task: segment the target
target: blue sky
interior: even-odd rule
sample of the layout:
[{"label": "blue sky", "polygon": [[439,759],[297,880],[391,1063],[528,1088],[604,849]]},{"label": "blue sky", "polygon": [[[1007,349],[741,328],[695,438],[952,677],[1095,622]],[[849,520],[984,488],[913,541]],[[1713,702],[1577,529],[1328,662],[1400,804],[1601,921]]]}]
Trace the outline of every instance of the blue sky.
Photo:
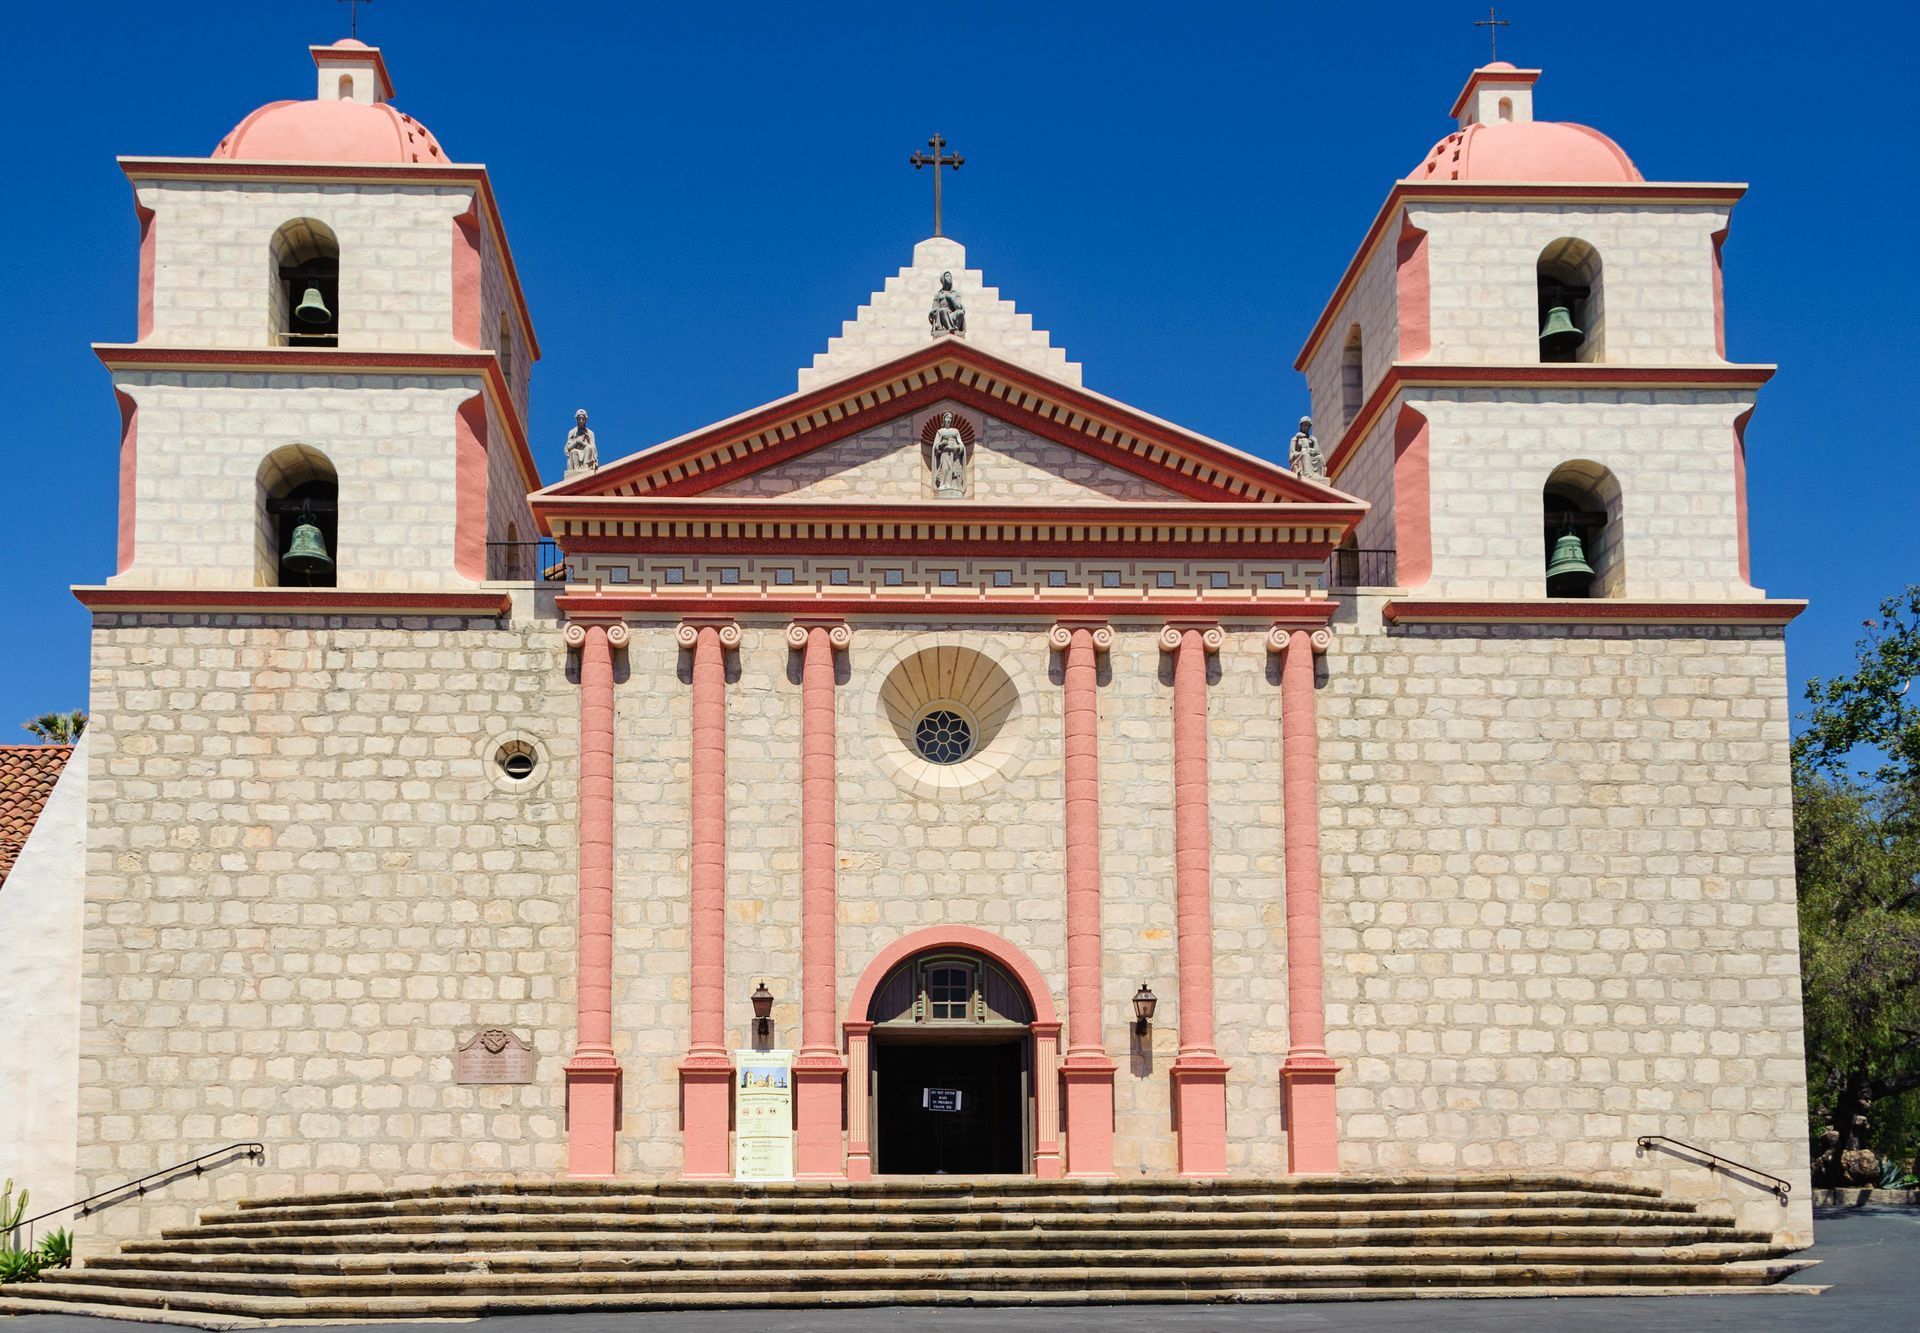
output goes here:
[{"label": "blue sky", "polygon": [[[794,374],[930,229],[929,183],[904,160],[938,129],[968,158],[947,187],[947,233],[1084,368],[1088,386],[1245,448],[1279,458],[1306,394],[1290,362],[1388,188],[1446,131],[1452,98],[1488,48],[1474,3],[789,5],[379,0],[363,9],[362,37],[383,46],[402,107],[428,124],[456,160],[489,163],[546,354],[533,379],[534,436],[550,479],[573,407],[590,406],[605,457],[622,454],[791,391]],[[1903,4],[1619,3],[1575,5],[1515,0],[1500,54],[1542,69],[1537,114],[1595,125],[1618,139],[1650,179],[1749,181],[1727,245],[1729,350],[1734,360],[1779,362],[1748,433],[1755,580],[1774,595],[1814,599],[1788,636],[1792,683],[1846,669],[1863,620],[1883,596],[1920,577],[1914,499],[1920,490],[1911,389],[1920,289],[1906,276],[1916,199],[1915,9]],[[118,412],[89,343],[132,338],[137,234],[118,154],[203,155],[255,105],[313,90],[306,45],[346,34],[346,8],[329,0],[198,0],[190,5],[102,2],[12,7],[11,184],[0,207],[0,366],[5,366],[11,520],[1,530],[0,742],[19,738],[14,719],[85,703],[88,619],[66,590],[111,572]]]}]

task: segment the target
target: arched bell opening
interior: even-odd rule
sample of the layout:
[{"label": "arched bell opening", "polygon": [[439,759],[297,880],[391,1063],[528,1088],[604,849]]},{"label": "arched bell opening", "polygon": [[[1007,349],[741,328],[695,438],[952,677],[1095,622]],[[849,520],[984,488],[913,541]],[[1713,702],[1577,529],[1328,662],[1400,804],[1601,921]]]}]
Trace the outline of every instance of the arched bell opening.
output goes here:
[{"label": "arched bell opening", "polygon": [[1023,984],[1007,969],[977,950],[940,947],[913,955],[895,967],[877,989],[866,1011],[871,1028],[870,1085],[873,1166],[878,1175],[958,1175],[1025,1174],[1033,1169],[1037,1072],[1033,1039],[1034,1007]]},{"label": "arched bell opening", "polygon": [[257,474],[256,582],[261,586],[296,587],[337,587],[339,476],[327,455],[307,445],[290,445],[274,451],[262,461]]},{"label": "arched bell opening", "polygon": [[1341,363],[1341,381],[1342,427],[1349,426],[1362,408],[1364,379],[1363,342],[1360,326],[1356,322],[1350,329],[1343,347]]},{"label": "arched bell opening", "polygon": [[1604,296],[1600,256],[1589,243],[1573,238],[1561,238],[1544,247],[1536,262],[1536,279],[1540,361],[1551,363],[1593,363],[1605,360]]},{"label": "arched bell opening", "polygon": [[274,234],[270,247],[273,276],[270,286],[270,327],[275,345],[310,348],[338,346],[340,309],[339,300],[340,251],[337,236],[326,224],[308,217],[285,222]]},{"label": "arched bell opening", "polygon": [[1611,472],[1597,463],[1578,459],[1561,464],[1547,479],[1542,494],[1546,594],[1550,597],[1587,598],[1618,597],[1625,593],[1624,551],[1621,539],[1621,488]]}]

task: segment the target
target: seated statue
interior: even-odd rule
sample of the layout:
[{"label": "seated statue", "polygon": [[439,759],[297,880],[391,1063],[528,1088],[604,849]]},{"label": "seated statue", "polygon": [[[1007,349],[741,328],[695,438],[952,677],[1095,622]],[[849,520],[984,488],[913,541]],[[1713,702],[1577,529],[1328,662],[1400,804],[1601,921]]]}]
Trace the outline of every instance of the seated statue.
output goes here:
[{"label": "seated statue", "polygon": [[575,423],[566,440],[566,467],[565,476],[570,478],[597,470],[598,465],[597,447],[594,433],[588,426],[588,414],[586,409],[582,408],[576,411]]},{"label": "seated statue", "polygon": [[1289,467],[1297,476],[1318,481],[1325,481],[1327,477],[1325,460],[1313,431],[1312,418],[1304,416],[1299,420],[1298,430],[1290,441],[1289,458]]},{"label": "seated statue", "polygon": [[935,296],[929,315],[931,333],[934,337],[965,334],[965,313],[963,304],[953,289],[953,276],[950,271],[942,273],[940,290]]}]

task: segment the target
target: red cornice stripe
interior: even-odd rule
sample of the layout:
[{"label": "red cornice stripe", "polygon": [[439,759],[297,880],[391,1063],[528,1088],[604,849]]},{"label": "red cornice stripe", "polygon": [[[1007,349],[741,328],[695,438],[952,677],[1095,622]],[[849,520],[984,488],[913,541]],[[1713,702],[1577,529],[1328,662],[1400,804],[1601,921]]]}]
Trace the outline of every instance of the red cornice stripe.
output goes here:
[{"label": "red cornice stripe", "polygon": [[493,231],[517,313],[534,361],[540,360],[541,350],[487,169],[483,164],[452,164],[438,165],[357,163],[272,163],[219,159],[185,159],[121,156],[116,160],[135,187],[141,179],[184,179],[205,178],[280,182],[323,181],[356,181],[381,184],[402,183],[473,183],[476,187],[489,228]]},{"label": "red cornice stripe", "polygon": [[[821,414],[827,419],[785,440],[682,478],[655,484],[664,493],[698,492],[797,455],[947,396],[993,414],[1016,419],[1053,441],[1112,462],[1176,490],[1197,495],[1234,495],[1229,489],[1207,483],[1086,434],[1043,419],[1018,403],[962,382],[953,369],[983,373],[1028,395],[1158,445],[1176,456],[1265,491],[1323,502],[1340,498],[1271,464],[1014,364],[966,343],[946,339],[840,381],[783,399],[632,456],[574,483],[554,488],[555,496],[599,493],[662,476],[752,436]],[[884,394],[857,413],[843,414],[841,404],[878,392]],[[908,389],[891,391],[898,381],[932,376]]]},{"label": "red cornice stripe", "polygon": [[1386,234],[1392,218],[1403,204],[1414,201],[1590,202],[1693,202],[1731,205],[1745,195],[1746,185],[1714,183],[1686,184],[1614,183],[1575,184],[1399,181],[1393,186],[1296,358],[1294,368],[1302,371],[1329,329],[1359,275]]},{"label": "red cornice stripe", "polygon": [[891,597],[810,596],[802,594],[753,594],[721,596],[696,590],[683,593],[612,592],[561,594],[555,605],[569,620],[631,615],[709,616],[794,615],[844,617],[867,615],[985,618],[1135,618],[1159,621],[1169,619],[1254,619],[1273,624],[1319,626],[1331,620],[1337,605],[1329,598],[1274,600],[1170,598],[1111,597],[1059,598],[996,596],[943,597],[914,592]]},{"label": "red cornice stripe", "polygon": [[1701,602],[1674,602],[1591,599],[1481,601],[1418,600],[1398,599],[1386,602],[1381,613],[1388,623],[1529,623],[1558,624],[1631,623],[1699,623],[1783,625],[1798,616],[1808,606],[1804,600],[1777,600]]},{"label": "red cornice stripe", "polygon": [[153,369],[247,369],[271,374],[310,371],[404,374],[438,373],[479,376],[485,381],[501,418],[507,423],[518,466],[529,491],[538,490],[541,484],[526,430],[495,353],[461,349],[424,352],[346,349],[290,348],[211,348],[95,343],[92,350],[109,371]]},{"label": "red cornice stripe", "polygon": [[1337,537],[1320,543],[1253,539],[1228,543],[1195,539],[1149,541],[1090,539],[1056,541],[982,538],[800,538],[770,534],[759,537],[704,537],[564,536],[558,540],[569,554],[754,556],[765,560],[782,556],[929,557],[1031,559],[1278,560],[1324,560],[1338,544]]},{"label": "red cornice stripe", "polygon": [[440,613],[479,616],[507,615],[512,604],[507,591],[393,592],[283,588],[218,589],[77,586],[71,590],[78,601],[92,610],[109,612],[192,611],[364,615],[391,613],[417,614]]},{"label": "red cornice stripe", "polygon": [[601,517],[624,521],[687,522],[742,521],[760,523],[800,522],[811,523],[884,522],[944,526],[984,524],[1122,526],[1177,523],[1215,526],[1256,525],[1264,527],[1352,523],[1363,517],[1368,507],[1362,502],[1335,505],[1232,502],[1089,501],[1082,503],[1051,501],[1028,504],[955,500],[803,500],[775,498],[646,495],[630,497],[548,497],[540,503],[558,519]]},{"label": "red cornice stripe", "polygon": [[1500,365],[1469,365],[1396,362],[1391,365],[1328,456],[1328,475],[1335,479],[1398,392],[1406,388],[1501,387],[1594,389],[1699,388],[1755,389],[1765,386],[1775,372],[1773,365],[1629,366],[1577,363],[1531,363]]}]

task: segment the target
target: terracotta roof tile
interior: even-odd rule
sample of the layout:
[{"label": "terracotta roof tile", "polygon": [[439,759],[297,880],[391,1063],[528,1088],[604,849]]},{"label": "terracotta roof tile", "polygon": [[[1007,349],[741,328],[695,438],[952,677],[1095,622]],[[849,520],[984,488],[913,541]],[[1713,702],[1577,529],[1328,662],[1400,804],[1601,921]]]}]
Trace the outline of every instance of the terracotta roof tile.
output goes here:
[{"label": "terracotta roof tile", "polygon": [[75,747],[48,745],[0,745],[0,885],[4,883]]}]

